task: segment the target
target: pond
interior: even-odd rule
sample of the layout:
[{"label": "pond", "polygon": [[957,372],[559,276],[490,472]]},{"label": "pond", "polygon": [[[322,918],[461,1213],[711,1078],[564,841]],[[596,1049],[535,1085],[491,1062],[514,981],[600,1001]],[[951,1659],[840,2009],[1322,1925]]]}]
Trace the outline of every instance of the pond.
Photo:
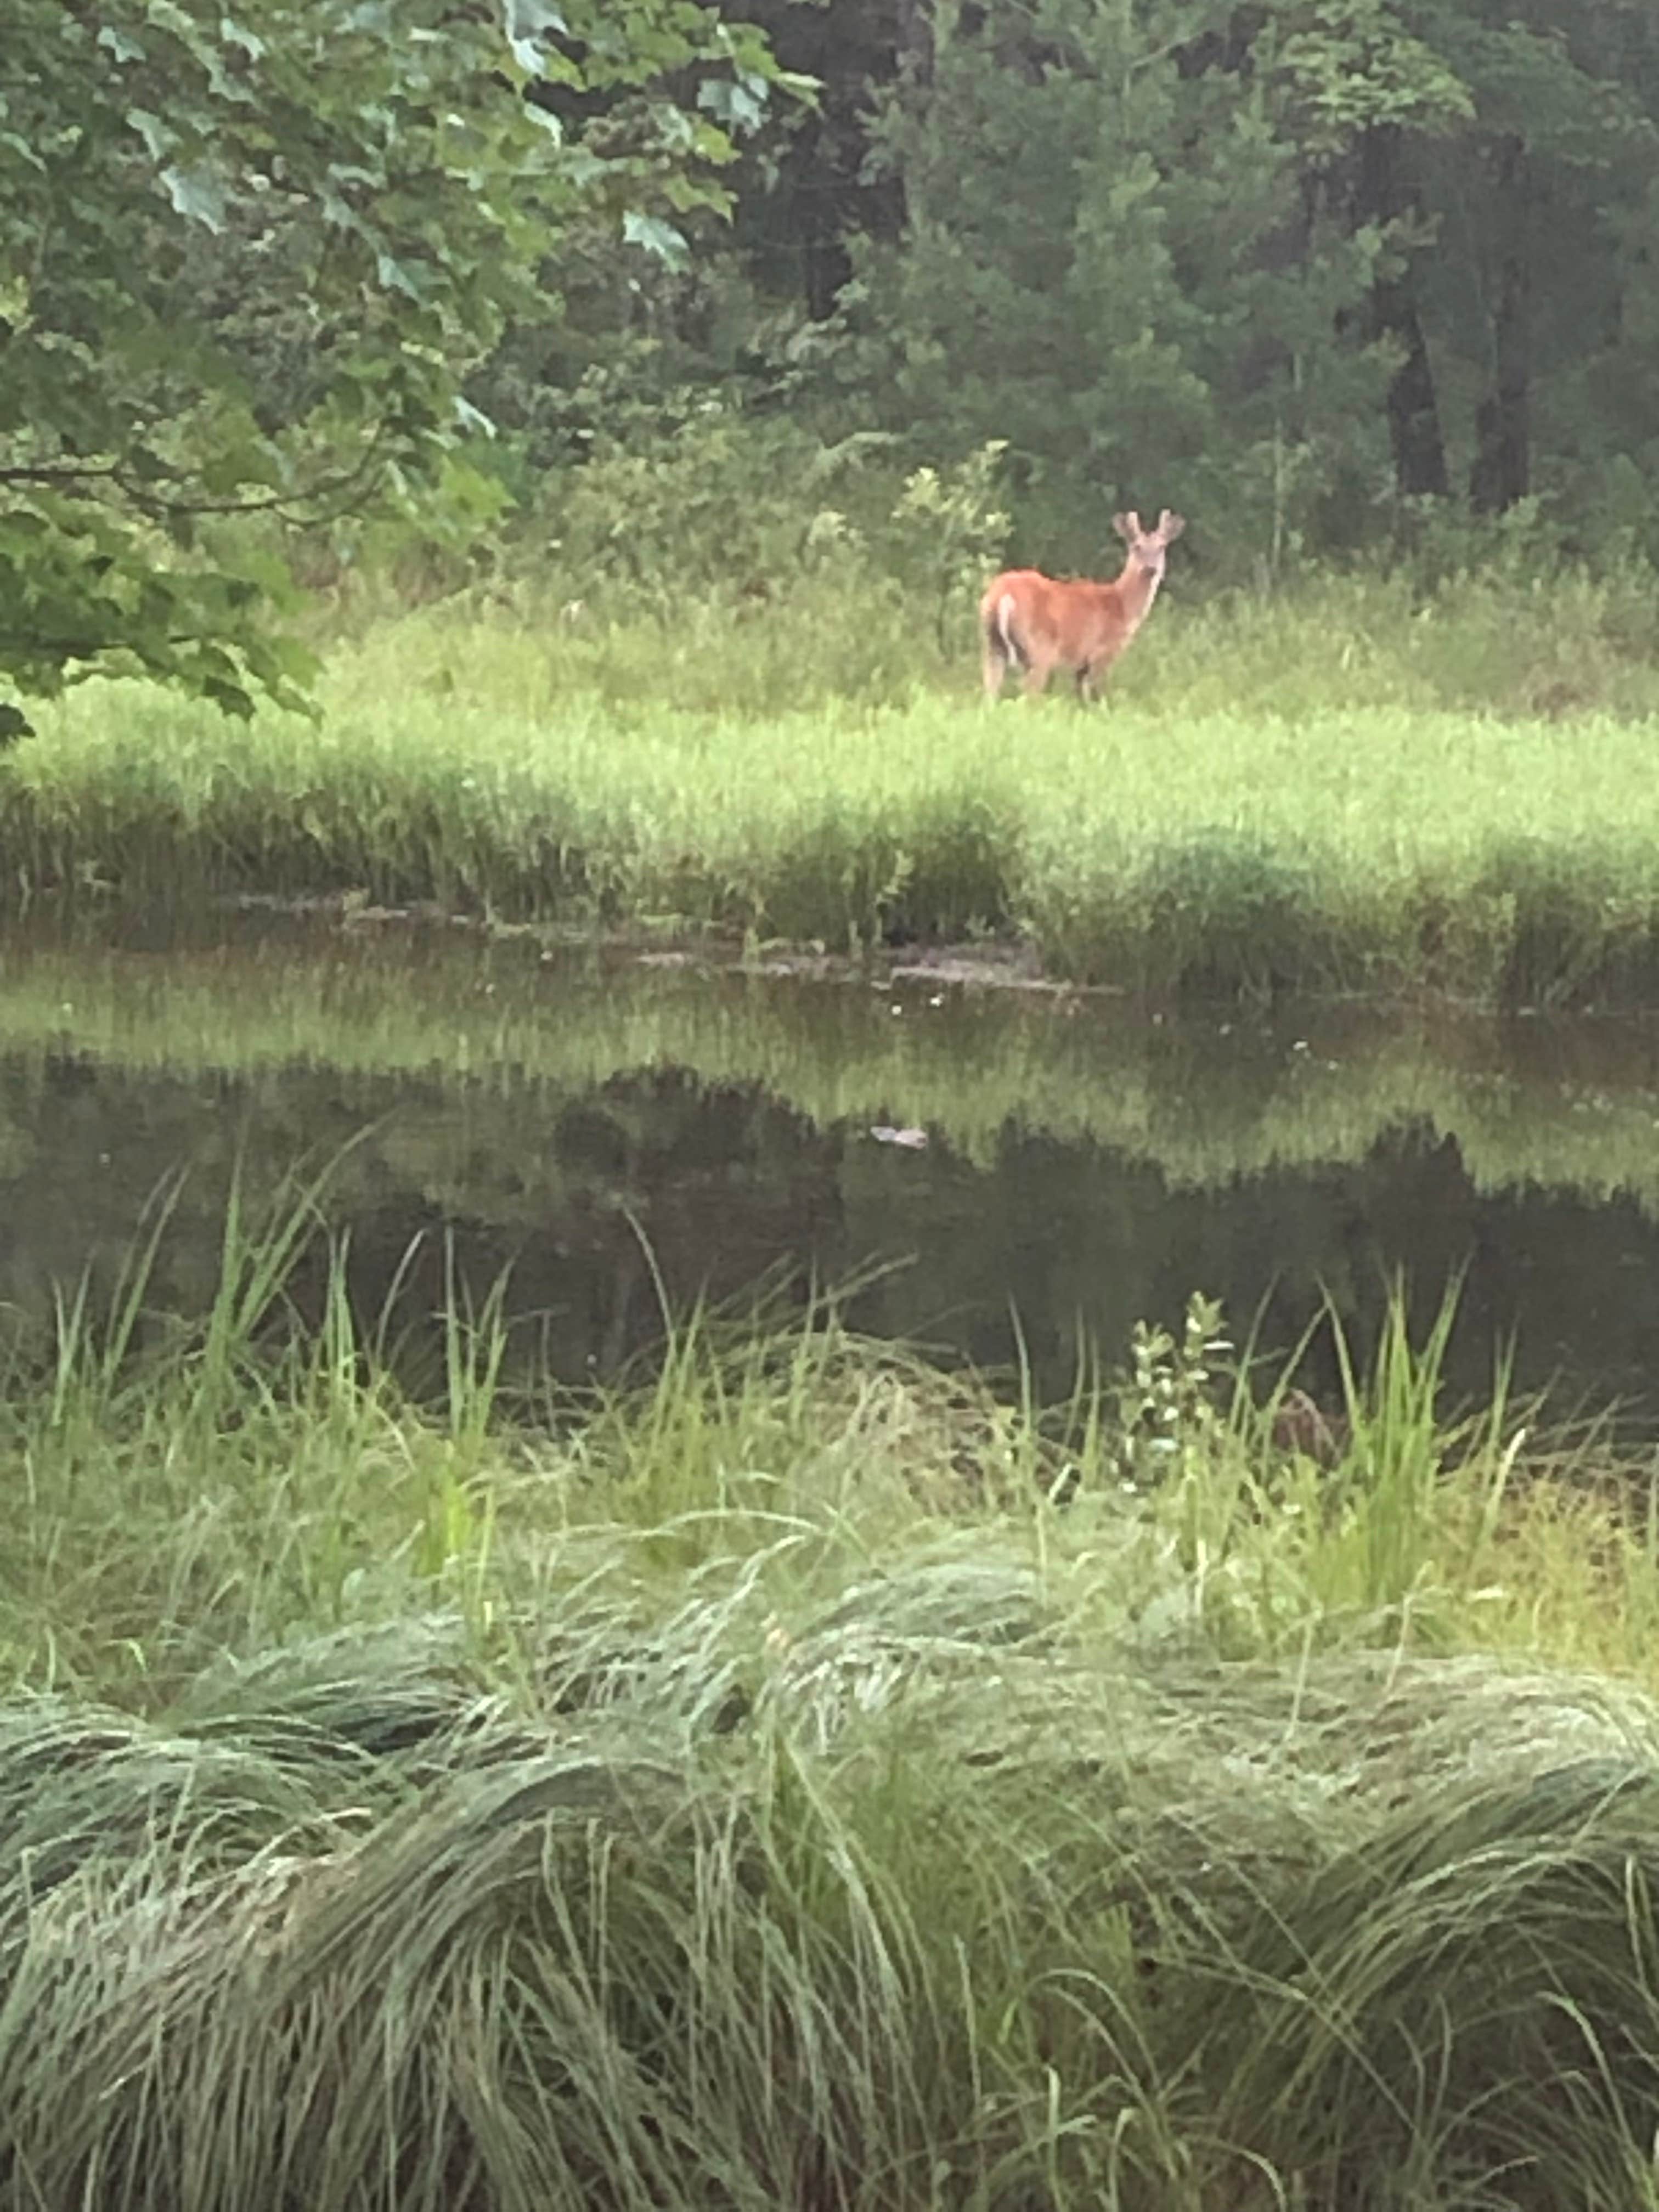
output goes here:
[{"label": "pond", "polygon": [[[1450,1368],[1459,1393],[1481,1395],[1498,1345],[1513,1335],[1521,1382],[1556,1384],[1561,1409],[1620,1399],[1648,1426],[1659,1311],[1659,1021],[1473,1017],[1348,1006],[1166,1015],[1108,996],[1034,988],[1008,963],[937,959],[876,976],[808,960],[722,965],[401,922],[243,913],[199,931],[0,946],[0,1303],[11,1331],[38,1335],[82,1277],[106,1301],[149,1224],[159,1229],[148,1296],[157,1309],[198,1310],[213,1294],[232,1178],[255,1212],[297,1175],[349,1243],[349,1285],[361,1320],[383,1328],[417,1388],[438,1376],[446,1274],[477,1307],[503,1275],[515,1346],[568,1379],[613,1375],[699,1297],[730,1302],[766,1279],[786,1305],[813,1284],[848,1284],[857,1324],[1007,1370],[1023,1346],[1044,1395],[1066,1389],[1083,1340],[1116,1361],[1138,1317],[1175,1322],[1194,1288],[1222,1298],[1234,1328],[1288,1347],[1328,1303],[1364,1344],[1398,1271],[1425,1321],[1454,1274],[1463,1279]],[[1302,1379],[1329,1394],[1335,1367],[1328,1329],[1307,1351]],[[301,1304],[316,1294],[316,1259],[295,1279]]]}]

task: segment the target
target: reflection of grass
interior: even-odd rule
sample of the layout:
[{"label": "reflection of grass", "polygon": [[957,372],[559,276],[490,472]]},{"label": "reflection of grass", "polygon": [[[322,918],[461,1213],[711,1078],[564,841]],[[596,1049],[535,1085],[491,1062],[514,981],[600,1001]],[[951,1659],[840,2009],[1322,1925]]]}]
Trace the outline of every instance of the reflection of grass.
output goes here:
[{"label": "reflection of grass", "polygon": [[0,1400],[9,1535],[0,1569],[0,1943],[5,1957],[0,2185],[17,2204],[520,2207],[1146,2208],[1456,2203],[1468,2175],[1503,2168],[1511,2205],[1634,2203],[1659,2108],[1644,1901],[1659,1871],[1655,1557],[1575,1469],[1537,1460],[1501,1405],[1454,1434],[1433,1424],[1437,1351],[1392,1329],[1331,1474],[1273,1453],[1255,1418],[1197,1386],[1211,1332],[1200,1310],[1185,1349],[1143,1337],[1133,1385],[1087,1396],[1048,1423],[814,1316],[785,1334],[690,1325],[652,1380],[520,1428],[498,1396],[499,1313],[452,1317],[447,1402],[422,1416],[399,1400],[337,1295],[313,1343],[258,1348],[306,1212],[264,1236],[228,1230],[220,1298],[203,1326],[112,1358],[143,1287],[136,1269],[112,1322],[67,1316],[54,1370]]},{"label": "reflection of grass", "polygon": [[1466,1169],[1482,1192],[1531,1183],[1601,1200],[1620,1192],[1659,1206],[1658,1103],[1643,1032],[1511,1030],[1465,1015],[1441,1024],[1346,1010],[1313,1011],[1297,1030],[1159,1023],[1110,999],[1069,1002],[1001,990],[932,1001],[927,988],[805,987],[737,972],[690,977],[574,955],[545,964],[532,945],[483,953],[469,943],[411,945],[396,935],[305,957],[279,945],[235,956],[0,951],[0,1032],[12,1053],[72,1050],[131,1070],[246,1073],[299,1061],[364,1074],[414,1077],[515,1094],[534,1085],[538,1123],[617,1077],[672,1065],[711,1085],[754,1084],[819,1124],[888,1121],[929,1126],[973,1161],[989,1163],[1008,1125],[1068,1141],[1093,1141],[1156,1163],[1174,1184],[1206,1187],[1270,1168],[1362,1161],[1389,1128],[1420,1121],[1456,1139]]},{"label": "reflection of grass", "polygon": [[[1419,621],[1374,586],[1301,606],[1175,614],[1127,662],[1113,705],[1091,716],[1060,702],[991,714],[940,674],[882,705],[823,699],[809,707],[704,690],[687,674],[688,653],[719,659],[706,623],[657,654],[658,687],[643,701],[611,679],[643,652],[635,629],[574,632],[492,614],[412,616],[335,653],[323,729],[266,716],[245,732],[131,689],[89,687],[48,715],[0,784],[0,833],[10,860],[3,898],[51,883],[105,882],[137,902],[197,887],[349,890],[586,921],[651,916],[849,945],[893,933],[1028,932],[1058,972],[1160,990],[1437,986],[1494,1000],[1650,997],[1659,965],[1659,805],[1649,771],[1652,678],[1613,649],[1581,656],[1592,714],[1537,720],[1556,684],[1491,691],[1455,678],[1460,647],[1489,670],[1501,594]],[[728,617],[723,666],[742,659],[743,627]]]}]

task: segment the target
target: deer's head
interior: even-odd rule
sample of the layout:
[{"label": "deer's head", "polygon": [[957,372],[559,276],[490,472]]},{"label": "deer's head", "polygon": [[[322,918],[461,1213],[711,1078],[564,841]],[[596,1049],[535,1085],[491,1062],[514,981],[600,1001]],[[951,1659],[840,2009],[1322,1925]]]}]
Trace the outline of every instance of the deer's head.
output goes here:
[{"label": "deer's head", "polygon": [[1154,582],[1161,580],[1164,572],[1167,548],[1185,527],[1184,518],[1166,509],[1162,511],[1157,526],[1149,532],[1143,529],[1137,511],[1115,514],[1112,525],[1128,546],[1131,562],[1147,573]]}]

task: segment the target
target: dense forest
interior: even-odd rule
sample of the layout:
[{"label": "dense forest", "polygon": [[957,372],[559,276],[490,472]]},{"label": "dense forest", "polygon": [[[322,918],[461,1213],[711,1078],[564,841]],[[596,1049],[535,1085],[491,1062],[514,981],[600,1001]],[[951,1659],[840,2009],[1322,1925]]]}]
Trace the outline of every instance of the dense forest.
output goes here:
[{"label": "dense forest", "polygon": [[[933,458],[1003,439],[1017,507],[1044,536],[1080,534],[1079,555],[1097,545],[1101,508],[1129,494],[1201,513],[1217,558],[1346,553],[1441,518],[1534,514],[1575,547],[1654,550],[1659,400],[1649,368],[1659,309],[1652,242],[1659,207],[1659,12],[1636,0],[1055,0],[1018,9],[884,0],[762,0],[754,10],[780,59],[819,82],[811,104],[776,103],[743,152],[729,233],[709,229],[690,268],[596,286],[577,309],[595,368],[636,398],[651,373],[753,413],[787,404],[830,434],[868,425]],[[562,350],[542,404],[568,406],[573,356]]]},{"label": "dense forest", "polygon": [[139,667],[238,708],[305,682],[306,661],[268,620],[285,584],[413,548],[445,583],[512,547],[577,576],[653,589],[721,580],[748,592],[890,521],[908,483],[910,521],[970,560],[1013,548],[1055,568],[1099,560],[1118,502],[1177,507],[1197,523],[1187,550],[1198,576],[1272,586],[1312,561],[1629,562],[1659,556],[1659,10],[1640,0],[747,0],[723,11],[692,0],[504,0],[501,12],[438,0],[243,0],[234,15],[186,0],[12,0],[0,63],[0,676],[20,700],[89,666]]},{"label": "dense forest", "polygon": [[1494,516],[1531,499],[1581,546],[1615,533],[1650,549],[1658,414],[1648,364],[1654,341],[1659,13],[1638,0],[1042,0],[1035,7],[908,6],[775,7],[763,19],[778,53],[823,77],[819,111],[778,123],[789,147],[739,198],[733,246],[743,275],[817,327],[872,418],[960,447],[1006,438],[1018,486],[1058,510],[1152,485],[1206,519],[1221,547],[1345,552],[1431,508]]}]

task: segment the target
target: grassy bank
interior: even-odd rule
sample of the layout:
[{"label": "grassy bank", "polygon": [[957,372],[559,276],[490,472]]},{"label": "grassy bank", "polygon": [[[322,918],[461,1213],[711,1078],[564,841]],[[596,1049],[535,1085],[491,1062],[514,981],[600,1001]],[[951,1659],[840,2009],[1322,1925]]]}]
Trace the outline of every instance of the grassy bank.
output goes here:
[{"label": "grassy bank", "polygon": [[1261,1419],[1212,1374],[1212,1319],[1197,1310],[1185,1345],[1144,1342],[1126,1380],[1042,1416],[847,1334],[826,1309],[787,1332],[690,1327],[638,1387],[592,1400],[505,1403],[491,1316],[453,1320],[447,1400],[423,1414],[401,1401],[338,1297],[319,1336],[284,1350],[265,1334],[290,1246],[233,1231],[207,1323],[144,1340],[141,1274],[107,1320],[66,1314],[55,1362],[0,1400],[0,1459],[15,1505],[0,1585],[1,2201],[11,2205],[496,2207],[1130,2208],[1623,2206],[1642,2202],[1658,2103],[1647,1898],[1659,1871],[1659,1559],[1626,1474],[1562,1457],[1502,1402],[1454,1429],[1436,1416],[1438,1346],[1385,1334],[1334,1471],[1273,1449]]},{"label": "grassy bank", "polygon": [[951,660],[879,598],[753,610],[688,605],[657,623],[540,607],[438,611],[379,626],[331,655],[321,727],[265,717],[246,732],[118,685],[74,695],[10,760],[0,787],[8,902],[55,887],[109,886],[137,905],[206,890],[360,890],[376,902],[431,899],[508,918],[657,922],[847,946],[985,931],[1028,937],[1054,974],[1159,993],[1438,989],[1499,1004],[1648,1000],[1659,985],[1659,804],[1650,768],[1658,679],[1609,586],[1473,586],[1423,610],[1395,587],[1353,583],[1292,602],[1161,607],[1093,716],[1061,700],[988,712],[977,702],[969,639]]}]

